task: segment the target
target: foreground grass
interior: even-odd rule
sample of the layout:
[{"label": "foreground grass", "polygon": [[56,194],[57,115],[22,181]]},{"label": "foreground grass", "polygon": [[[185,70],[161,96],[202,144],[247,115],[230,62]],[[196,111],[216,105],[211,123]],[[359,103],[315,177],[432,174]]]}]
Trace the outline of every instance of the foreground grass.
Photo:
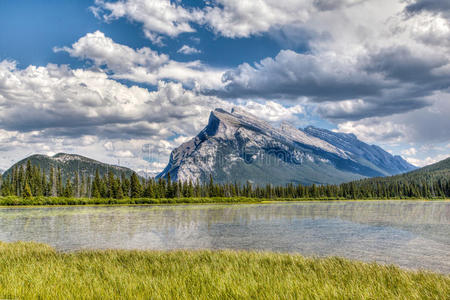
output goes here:
[{"label": "foreground grass", "polygon": [[355,262],[339,258],[315,259],[296,255],[250,252],[214,251],[88,251],[69,253],[61,253],[48,246],[40,244],[20,242],[16,243],[0,243],[0,298],[31,299],[187,299],[235,299],[239,298],[268,299],[447,299],[450,294],[450,276],[421,272],[406,271],[393,266],[385,266]]},{"label": "foreground grass", "polygon": [[[413,198],[397,199],[392,198],[386,199],[357,199],[335,198],[277,198],[271,199],[239,197],[222,197],[190,198],[162,198],[158,199],[148,198],[125,198],[121,199],[103,198],[76,198],[54,197],[42,197],[24,198],[13,196],[9,196],[7,197],[0,197],[0,206],[12,206],[59,205],[147,205],[170,204],[196,204],[219,203],[252,203],[275,202],[300,201],[309,201],[356,200],[430,200],[432,199],[411,199]],[[441,198],[440,198],[435,200],[446,200]]]}]

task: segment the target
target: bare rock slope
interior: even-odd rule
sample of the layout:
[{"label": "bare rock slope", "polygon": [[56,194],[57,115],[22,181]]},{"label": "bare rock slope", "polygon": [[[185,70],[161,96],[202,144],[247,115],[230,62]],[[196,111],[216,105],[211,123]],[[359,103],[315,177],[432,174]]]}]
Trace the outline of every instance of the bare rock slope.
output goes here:
[{"label": "bare rock slope", "polygon": [[194,180],[206,181],[211,174],[216,182],[235,182],[244,183],[248,181],[257,184],[284,184],[288,183],[317,184],[334,184],[367,177],[393,175],[416,169],[400,157],[392,155],[377,146],[365,144],[353,135],[349,134],[336,133],[328,130],[311,127],[304,129],[298,129],[284,123],[279,129],[240,109],[233,109],[231,113],[225,111],[221,109],[217,109],[211,113],[208,124],[197,136],[173,150],[168,165],[157,177],[167,177],[168,172],[174,180]]}]

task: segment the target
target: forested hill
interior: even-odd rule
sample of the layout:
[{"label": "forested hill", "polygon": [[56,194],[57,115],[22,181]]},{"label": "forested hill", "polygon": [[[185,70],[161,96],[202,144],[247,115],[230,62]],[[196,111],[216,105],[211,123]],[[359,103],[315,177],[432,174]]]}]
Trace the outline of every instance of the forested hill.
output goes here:
[{"label": "forested hill", "polygon": [[[58,155],[50,160],[43,158],[50,164],[60,160],[65,164],[66,180],[62,180],[59,170],[55,170],[55,165],[51,165],[51,172],[42,172],[48,165],[35,167],[36,160],[30,159],[26,161],[26,168],[15,168],[11,176],[7,173],[0,187],[0,196],[21,196],[25,198],[36,196],[50,196],[108,198],[120,199],[124,197],[157,199],[166,198],[242,197],[268,199],[290,198],[355,199],[385,199],[450,198],[450,158],[433,165],[401,175],[360,180],[336,185],[304,185],[298,184],[276,185],[268,184],[263,187],[248,182],[244,184],[234,183],[216,183],[211,175],[209,182],[191,181],[171,181],[169,173],[167,179],[159,178],[139,179],[135,173],[130,178],[115,173],[119,167],[109,165],[102,169],[102,173],[108,170],[108,176],[96,175],[92,178],[83,174],[83,158],[69,157],[65,155]],[[96,173],[97,165],[91,165],[91,171]]]},{"label": "forested hill", "polygon": [[450,197],[450,156],[449,158],[423,168],[406,173],[398,175],[386,177],[378,177],[360,180],[344,184],[342,184],[350,189],[355,189],[362,193],[360,196],[364,197],[366,193],[371,193],[371,196],[384,197],[401,197],[405,196],[410,197]]},{"label": "forested hill", "polygon": [[38,167],[40,172],[44,171],[48,176],[53,167],[55,174],[60,169],[63,182],[65,182],[67,178],[73,179],[78,172],[79,176],[92,177],[95,175],[96,170],[98,170],[101,177],[109,172],[107,171],[112,171],[114,175],[120,177],[123,172],[128,179],[133,173],[132,169],[104,163],[80,155],[61,153],[59,153],[53,156],[42,155],[38,154],[30,156],[18,162],[3,173],[3,179],[6,179],[8,175],[12,176],[13,170],[20,167],[25,168],[28,161],[30,162],[32,166]]},{"label": "forested hill", "polygon": [[446,159],[436,163],[413,171],[398,175],[386,177],[379,177],[362,180],[360,181],[364,182],[390,182],[405,181],[412,182],[435,181],[441,179],[450,179],[450,157]]}]

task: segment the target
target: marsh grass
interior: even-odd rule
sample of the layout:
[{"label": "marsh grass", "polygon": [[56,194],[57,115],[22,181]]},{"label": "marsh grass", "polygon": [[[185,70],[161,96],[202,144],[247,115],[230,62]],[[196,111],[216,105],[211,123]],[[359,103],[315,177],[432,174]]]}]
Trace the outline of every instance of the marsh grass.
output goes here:
[{"label": "marsh grass", "polygon": [[18,242],[16,243],[0,243],[0,298],[29,299],[251,299],[447,299],[450,294],[450,276],[421,272],[406,271],[396,267],[356,262],[339,258],[306,258],[299,255],[279,254],[262,252],[208,251],[125,251],[117,250],[62,253],[44,244]]}]

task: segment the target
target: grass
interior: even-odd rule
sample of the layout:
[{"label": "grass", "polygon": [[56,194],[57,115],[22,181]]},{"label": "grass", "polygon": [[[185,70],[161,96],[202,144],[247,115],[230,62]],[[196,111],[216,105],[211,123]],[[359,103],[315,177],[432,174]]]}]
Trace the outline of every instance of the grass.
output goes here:
[{"label": "grass", "polygon": [[416,272],[404,270],[393,266],[387,266],[357,262],[339,258],[306,258],[299,255],[280,254],[260,252],[206,251],[126,251],[116,250],[63,253],[43,244],[18,242],[16,243],[0,243],[0,298],[31,299],[447,299],[450,294],[450,276],[420,271]]},{"label": "grass", "polygon": [[[0,206],[28,206],[75,205],[147,205],[170,204],[196,204],[219,203],[252,203],[275,202],[300,201],[318,201],[349,200],[351,201],[358,200],[431,200],[429,199],[413,199],[409,198],[405,199],[356,199],[334,198],[275,198],[271,199],[239,197],[189,198],[163,198],[159,199],[147,198],[125,198],[121,199],[103,198],[76,198],[54,197],[35,197],[26,199],[24,198],[13,196],[9,196],[7,197],[0,197]],[[446,200],[441,198],[436,200]]]}]

